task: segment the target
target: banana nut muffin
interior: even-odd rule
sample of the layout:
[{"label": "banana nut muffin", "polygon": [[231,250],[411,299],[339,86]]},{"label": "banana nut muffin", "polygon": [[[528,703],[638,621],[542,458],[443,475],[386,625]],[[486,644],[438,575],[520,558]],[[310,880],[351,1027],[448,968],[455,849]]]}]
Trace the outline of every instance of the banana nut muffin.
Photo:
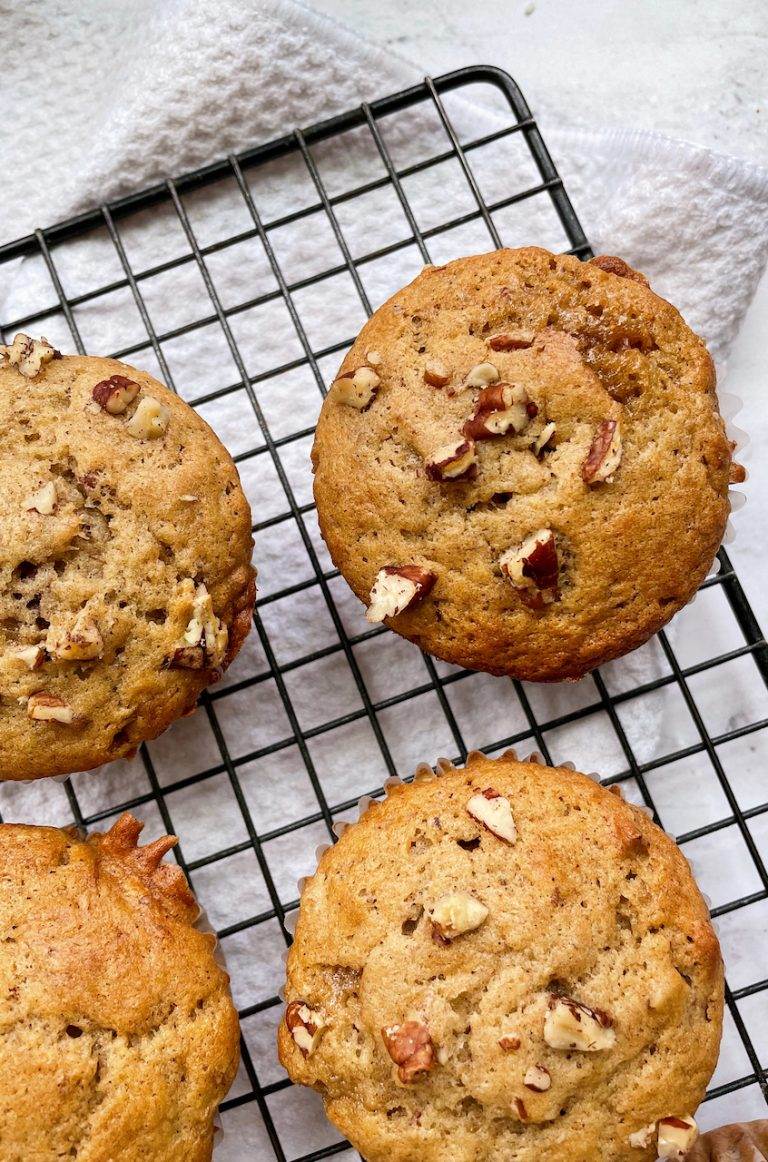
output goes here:
[{"label": "banana nut muffin", "polygon": [[712,359],[675,308],[652,292],[645,279],[617,258],[599,258],[587,263],[530,247],[469,257],[426,270],[375,313],[352,346],[322,407],[313,453],[318,517],[331,556],[375,623],[382,621],[432,654],[471,668],[543,682],[575,677],[642,644],[691,598],[710,566],[727,523],[729,480],[742,480],[718,413]]},{"label": "banana nut muffin", "polygon": [[460,771],[443,762],[436,778],[428,768],[367,811],[324,856],[303,890],[296,934],[287,962],[286,1011],[279,1033],[279,1056],[293,1080],[320,1090],[330,1118],[369,1162],[541,1162],[650,1162],[659,1152],[673,1158],[696,1137],[691,1114],[700,1101],[717,1059],[723,1008],[723,975],[718,943],[701,896],[681,851],[644,813],[579,773],[518,762],[510,752],[494,762],[475,752]]},{"label": "banana nut muffin", "polygon": [[155,737],[176,718],[192,710],[201,691],[231,663],[250,627],[255,591],[250,514],[233,461],[209,427],[185,403],[149,375],[106,357],[60,356],[47,342],[21,336],[0,351],[0,778],[23,779],[82,770],[131,754],[142,740]]},{"label": "banana nut muffin", "polygon": [[727,1125],[703,1134],[686,1157],[686,1162],[768,1162],[768,1120],[763,1119],[750,1122]]},{"label": "banana nut muffin", "polygon": [[214,937],[192,927],[199,912],[180,867],[160,862],[176,839],[167,835],[143,847],[136,846],[142,823],[124,814],[107,833],[83,839],[57,828],[5,824],[0,826],[0,1155],[1,1162],[46,1162],[73,1157],[84,1162],[201,1162],[212,1157],[214,1111],[231,1084],[238,1062],[238,1022],[225,973],[214,960]]}]

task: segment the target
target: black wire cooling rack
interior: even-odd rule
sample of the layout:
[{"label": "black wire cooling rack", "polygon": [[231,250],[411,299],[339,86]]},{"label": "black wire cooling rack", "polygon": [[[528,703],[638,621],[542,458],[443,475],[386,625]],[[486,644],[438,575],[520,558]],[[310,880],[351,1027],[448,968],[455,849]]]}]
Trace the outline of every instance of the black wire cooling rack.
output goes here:
[{"label": "black wire cooling rack", "polygon": [[[452,72],[94,210],[0,248],[0,270],[22,258],[42,266],[54,290],[53,302],[34,303],[2,325],[4,340],[20,329],[49,334],[54,319],[65,323],[77,351],[85,351],[79,320],[83,311],[120,292],[139,314],[144,334],[112,354],[135,361],[153,353],[162,376],[173,386],[169,346],[189,342],[201,328],[218,329],[234,362],[237,377],[189,400],[202,410],[244,390],[252,429],[251,445],[236,455],[241,471],[261,457],[270,459],[284,498],[282,511],[254,524],[258,564],[260,536],[296,537],[309,563],[308,575],[261,595],[254,620],[261,665],[203,696],[200,712],[214,749],[202,747],[199,769],[162,773],[155,743],[139,752],[145,788],[122,802],[119,781],[109,802],[93,810],[84,775],[64,783],[69,810],[76,823],[91,829],[125,809],[159,812],[158,824],[181,835],[177,858],[205,900],[205,884],[227,892],[245,878],[241,919],[218,930],[241,1013],[243,1067],[223,1110],[225,1152],[230,1157],[316,1160],[350,1149],[318,1119],[313,1096],[292,1088],[275,1061],[273,1034],[282,1008],[278,989],[297,896],[273,853],[291,844],[310,860],[319,835],[333,841],[333,825],[365,794],[382,794],[382,786],[361,786],[354,776],[343,795],[326,778],[328,765],[342,758],[346,728],[367,719],[382,784],[387,775],[400,774],[396,736],[408,718],[390,716],[396,707],[417,717],[428,696],[438,708],[456,762],[473,746],[493,754],[509,746],[536,750],[548,761],[564,757],[552,745],[559,732],[591,727],[598,717],[612,730],[620,758],[604,782],[619,783],[672,831],[686,852],[703,845],[715,880],[721,860],[735,862],[744,891],[713,906],[727,958],[728,1049],[707,1100],[717,1102],[717,1122],[759,1110],[768,1099],[768,985],[763,959],[743,957],[744,943],[764,948],[768,919],[768,873],[759,849],[768,842],[768,797],[743,788],[737,774],[765,742],[762,701],[717,724],[699,702],[697,681],[714,672],[716,700],[733,688],[733,667],[750,667],[747,679],[762,697],[768,684],[768,647],[724,549],[719,552],[720,571],[702,586],[729,618],[731,633],[711,656],[697,657],[670,640],[663,632],[656,641],[660,673],[641,683],[593,674],[574,705],[546,715],[532,687],[512,682],[521,720],[505,719],[466,740],[456,693],[473,675],[438,663],[407,646],[421,669],[408,689],[381,697],[361,662],[361,648],[380,650],[393,637],[379,627],[356,633],[345,627],[338,573],[325,562],[313,525],[313,509],[286,458],[311,438],[311,424],[285,434],[274,434],[262,395],[288,372],[307,368],[321,397],[352,335],[327,346],[315,343],[302,317],[301,292],[347,272],[366,313],[372,310],[363,275],[372,264],[415,248],[422,262],[430,262],[440,239],[467,225],[486,230],[486,245],[504,245],[503,214],[542,198],[554,210],[573,254],[586,259],[592,252],[526,102],[512,79],[496,68],[478,67]],[[235,338],[237,315],[277,299],[287,310],[300,353],[253,374]],[[313,589],[332,626],[332,642],[282,662],[272,636],[269,606]],[[344,209],[385,188],[399,201],[408,229],[402,237],[354,256],[342,221]],[[157,328],[145,298],[151,279],[189,265],[199,272],[207,296],[206,310],[175,328]],[[271,290],[226,306],[211,271],[217,254],[259,239],[273,279]],[[353,707],[310,725],[296,707],[296,682],[318,680],[314,666],[331,657],[344,658],[356,695]],[[352,188],[329,189],[314,154],[323,143],[363,133],[380,161],[379,175]],[[248,691],[258,700],[270,689],[287,725],[244,753],[232,747],[224,720],[227,702]],[[306,274],[284,270],[274,244],[276,232],[292,224],[312,228],[320,216],[332,232],[341,260]],[[199,242],[187,200],[224,179],[233,185],[248,216],[244,228],[206,243]],[[474,164],[486,147],[514,137],[522,145],[536,179],[494,201],[485,197]],[[467,196],[462,212],[425,225],[408,192],[410,181],[445,162],[459,167]],[[95,234],[105,239],[120,267],[110,282],[68,294],[58,259],[66,245]],[[311,197],[288,213],[262,217],[252,180],[259,168],[290,157],[310,181]],[[186,246],[173,258],[134,269],[124,234],[163,213],[181,227]],[[480,85],[505,106],[504,126],[464,141],[447,109],[454,89],[469,97]],[[690,728],[683,741],[663,737],[650,755],[639,747],[631,716],[642,701],[657,708],[674,699],[685,710]],[[387,142],[390,128],[405,114],[412,128],[430,116],[443,134],[443,147],[406,164],[397,163]],[[203,855],[188,856],[177,804],[182,793],[193,818],[210,818],[211,838]],[[270,795],[284,801],[281,819],[263,824],[244,779],[255,767]],[[219,796],[233,804],[240,830],[213,850]],[[289,752],[311,794],[294,804],[280,763]],[[707,779],[719,806],[702,823],[697,808],[696,779]],[[579,733],[569,733],[567,758],[580,761]],[[668,805],[676,796],[675,825],[670,829]],[[679,776],[696,768],[693,783]]]}]

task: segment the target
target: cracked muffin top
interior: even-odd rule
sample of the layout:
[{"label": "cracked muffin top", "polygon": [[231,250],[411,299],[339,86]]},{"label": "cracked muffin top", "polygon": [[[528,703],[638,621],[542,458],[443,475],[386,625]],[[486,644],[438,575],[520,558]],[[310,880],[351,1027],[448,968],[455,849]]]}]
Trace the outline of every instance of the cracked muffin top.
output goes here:
[{"label": "cracked muffin top", "polygon": [[83,770],[129,754],[193,708],[202,689],[217,678],[235,656],[250,627],[255,592],[250,515],[234,463],[211,429],[180,399],[146,373],[109,358],[61,356],[46,342],[19,336],[0,353],[0,778],[24,779]]},{"label": "cracked muffin top", "polygon": [[650,290],[645,279],[617,258],[600,258],[587,263],[529,248],[494,252],[428,268],[373,315],[348,353],[322,407],[313,453],[316,499],[321,530],[334,562],[376,622],[384,622],[434,655],[471,668],[543,682],[575,677],[642,644],[691,598],[710,566],[727,523],[729,479],[741,479],[717,409],[713,363],[702,341],[687,327],[677,310]]},{"label": "cracked muffin top", "polygon": [[199,912],[180,867],[160,861],[176,840],[166,835],[143,847],[136,846],[142,823],[124,814],[106,834],[83,838],[56,828],[0,824],[0,1157],[5,1162],[47,1162],[72,1157],[87,1162],[131,1162],[157,1158],[167,1162],[202,1162],[211,1158],[214,1114],[232,1082],[238,1059],[238,1019],[229,993],[228,976],[214,960],[214,937],[192,927]]},{"label": "cracked muffin top", "polygon": [[279,1033],[280,1058],[294,1080],[320,1090],[329,1117],[369,1162],[541,1162],[650,1162],[658,1156],[679,1158],[697,1135],[692,1117],[717,1061],[723,1009],[722,961],[707,909],[680,849],[640,810],[576,771],[518,762],[510,752],[494,762],[475,752],[460,771],[445,763],[418,771],[414,783],[398,785],[341,834],[304,887],[295,938],[287,961],[286,1012]]}]

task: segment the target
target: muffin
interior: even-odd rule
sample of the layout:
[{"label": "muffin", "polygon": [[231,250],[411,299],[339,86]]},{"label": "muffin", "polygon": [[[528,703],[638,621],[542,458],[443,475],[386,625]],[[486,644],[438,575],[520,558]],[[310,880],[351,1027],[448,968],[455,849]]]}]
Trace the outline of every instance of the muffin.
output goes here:
[{"label": "muffin", "polygon": [[133,753],[141,741],[155,737],[178,717],[191,711],[204,687],[218,678],[237,653],[250,627],[255,593],[250,512],[233,461],[210,428],[185,403],[149,375],[110,358],[59,355],[46,341],[17,336],[12,345],[0,349],[0,779],[27,779],[84,770]]},{"label": "muffin", "polygon": [[192,927],[199,912],[180,867],[160,862],[176,839],[167,835],[143,847],[136,846],[142,824],[127,813],[105,834],[82,839],[70,832],[47,827],[0,824],[0,1123],[0,1156],[4,1162],[47,1162],[75,1156],[85,1162],[130,1162],[155,1158],[168,1162],[202,1162],[211,1158],[216,1108],[232,1082],[238,1062],[238,1022],[225,971],[215,962],[215,938]]},{"label": "muffin", "polygon": [[686,1157],[686,1162],[765,1162],[768,1158],[768,1120],[757,1120],[752,1122],[727,1125],[702,1135]]},{"label": "muffin", "polygon": [[477,1162],[538,1162],[651,1161],[676,1129],[688,1146],[697,1133],[690,1115],[701,1100],[717,1059],[723,1010],[723,974],[718,942],[686,861],[674,843],[641,811],[579,773],[516,761],[511,751],[494,762],[475,751],[461,770],[440,763],[437,778],[428,767],[367,810],[324,855],[303,890],[295,940],[287,960],[286,1011],[279,1032],[279,1057],[293,1080],[322,1093],[327,1115],[369,1162]]},{"label": "muffin", "polygon": [[321,531],[334,562],[367,608],[370,622],[384,622],[432,654],[462,666],[537,681],[572,679],[642,644],[687,603],[708,571],[727,524],[729,479],[742,479],[718,412],[712,359],[674,307],[651,291],[644,277],[614,257],[588,262],[527,247],[470,257],[426,270],[373,314],[347,355],[323,405],[314,444],[315,494]]}]

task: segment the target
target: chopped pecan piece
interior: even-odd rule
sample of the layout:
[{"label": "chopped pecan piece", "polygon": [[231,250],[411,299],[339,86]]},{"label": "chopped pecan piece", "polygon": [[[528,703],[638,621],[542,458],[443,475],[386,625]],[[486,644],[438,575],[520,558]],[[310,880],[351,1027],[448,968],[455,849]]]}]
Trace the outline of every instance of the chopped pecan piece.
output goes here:
[{"label": "chopped pecan piece", "polygon": [[113,415],[123,414],[136,397],[140,389],[138,383],[121,375],[117,374],[97,383],[92,390],[92,398],[102,409]]},{"label": "chopped pecan piece", "polygon": [[604,271],[615,275],[619,277],[626,278],[648,286],[648,280],[644,275],[630,267],[625,261],[615,256],[603,255],[593,257],[588,264],[595,266]]},{"label": "chopped pecan piece", "polygon": [[33,494],[26,498],[24,502],[24,506],[27,511],[35,511],[42,515],[52,515],[55,510],[57,502],[57,492],[54,482],[48,482]]},{"label": "chopped pecan piece", "polygon": [[38,341],[22,333],[18,333],[10,345],[0,345],[0,367],[5,365],[16,367],[21,374],[30,379],[35,378],[45,364],[56,358],[60,358],[61,354],[42,336]]},{"label": "chopped pecan piece", "polygon": [[71,626],[67,627],[51,625],[46,636],[46,650],[53,656],[66,661],[92,660],[101,656],[103,652],[103,638],[96,622],[86,610],[82,610],[77,616]]},{"label": "chopped pecan piece", "polygon": [[538,411],[536,404],[531,401],[526,391],[522,386],[503,383],[496,383],[483,389],[477,399],[474,415],[466,421],[463,431],[466,436],[475,440],[489,439],[507,434],[510,430],[515,434],[521,434]]},{"label": "chopped pecan piece", "polygon": [[192,645],[190,646],[183,646],[175,649],[168,663],[169,668],[176,669],[184,669],[199,670],[204,668],[205,664],[205,652],[202,646],[198,645]]},{"label": "chopped pecan piece", "polygon": [[433,929],[444,942],[450,942],[459,936],[477,929],[483,924],[489,913],[488,908],[467,892],[455,892],[442,897],[436,902],[430,913]]},{"label": "chopped pecan piece", "polygon": [[387,1052],[398,1067],[397,1076],[404,1085],[415,1080],[418,1075],[432,1069],[435,1063],[435,1052],[428,1027],[422,1021],[408,1020],[401,1024],[382,1028],[381,1033]]},{"label": "chopped pecan piece", "polygon": [[[192,605],[192,614],[181,642],[176,648],[168,664],[173,668],[199,669],[204,667],[197,664],[201,652],[208,666],[216,667],[220,665],[226,656],[229,634],[227,626],[214,612],[212,598],[204,583],[200,583],[195,587]],[[192,584],[187,580],[186,585]]]},{"label": "chopped pecan piece", "polygon": [[158,439],[164,435],[170,422],[170,411],[152,396],[144,396],[140,400],[136,410],[126,424],[126,430],[135,438],[141,440]]},{"label": "chopped pecan piece", "polygon": [[311,1055],[315,1050],[326,1027],[326,1023],[319,1012],[309,1007],[306,1002],[300,1000],[289,1003],[286,1009],[285,1022],[294,1040],[304,1057]]},{"label": "chopped pecan piece", "polygon": [[40,668],[45,660],[46,654],[44,649],[39,645],[12,648],[2,655],[2,660],[6,665],[17,669],[34,671]]},{"label": "chopped pecan piece", "polygon": [[470,370],[465,379],[463,384],[463,388],[482,388],[498,381],[500,377],[499,372],[495,365],[488,362],[484,362],[475,366]]},{"label": "chopped pecan piece", "polygon": [[544,449],[550,442],[556,431],[556,424],[550,420],[543,428],[532,444],[532,449],[535,455],[539,456]]},{"label": "chopped pecan piece", "polygon": [[529,535],[520,545],[505,552],[498,561],[502,573],[520,593],[522,599],[533,608],[538,609],[558,598],[559,563],[554,533],[548,529],[541,529]]},{"label": "chopped pecan piece", "polygon": [[694,1119],[687,1116],[682,1117],[670,1116],[661,1119],[658,1124],[657,1152],[660,1159],[683,1159],[698,1137],[698,1128]]},{"label": "chopped pecan piece", "polygon": [[39,692],[30,696],[27,702],[27,715],[31,720],[46,722],[54,722],[65,725],[72,725],[75,720],[75,713],[73,708],[57,696],[48,694],[44,692]]},{"label": "chopped pecan piece", "polygon": [[648,998],[648,1007],[655,1011],[663,1011],[671,1008],[677,1004],[690,987],[671,962],[667,962],[657,968],[655,977],[650,986]]},{"label": "chopped pecan piece", "polygon": [[505,351],[529,348],[535,340],[535,332],[530,330],[520,330],[522,331],[500,333],[490,338],[489,343],[490,348],[495,351]]},{"label": "chopped pecan piece", "polygon": [[524,1076],[523,1081],[525,1086],[535,1092],[546,1092],[551,1086],[551,1077],[549,1071],[542,1064],[536,1064],[528,1068]]},{"label": "chopped pecan piece", "polygon": [[470,439],[461,439],[437,449],[425,463],[425,471],[428,478],[436,482],[462,482],[476,478],[478,470],[477,458],[474,441]]},{"label": "chopped pecan piece", "polygon": [[517,832],[511,807],[508,799],[489,787],[482,792],[472,796],[466,804],[466,809],[469,814],[499,838],[511,844],[515,843],[517,838]]},{"label": "chopped pecan piece", "polygon": [[645,1149],[650,1146],[656,1133],[656,1123],[653,1122],[629,1135],[628,1142],[631,1148]]},{"label": "chopped pecan piece", "polygon": [[381,382],[380,376],[370,367],[364,366],[340,375],[332,385],[336,400],[340,403],[362,411],[366,410],[372,403],[379,391]]},{"label": "chopped pecan piece", "polygon": [[386,617],[393,617],[415,607],[429,594],[437,579],[435,574],[421,566],[411,564],[400,566],[385,566],[377,573],[369,598],[370,603],[366,615],[367,620],[372,623],[382,622]]},{"label": "chopped pecan piece", "polygon": [[425,365],[423,375],[424,381],[429,385],[438,388],[444,387],[449,383],[451,376],[450,372],[443,362],[435,359],[428,359]]},{"label": "chopped pecan piece", "polygon": [[617,420],[602,420],[598,427],[586,458],[582,466],[582,478],[587,485],[605,482],[611,483],[622,457],[622,440]]},{"label": "chopped pecan piece", "polygon": [[551,995],[549,1001],[549,1006],[544,1025],[544,1040],[552,1048],[564,1050],[579,1050],[587,1052],[594,1052],[612,1048],[616,1040],[612,1017],[598,1009],[592,1009],[570,997]]}]

